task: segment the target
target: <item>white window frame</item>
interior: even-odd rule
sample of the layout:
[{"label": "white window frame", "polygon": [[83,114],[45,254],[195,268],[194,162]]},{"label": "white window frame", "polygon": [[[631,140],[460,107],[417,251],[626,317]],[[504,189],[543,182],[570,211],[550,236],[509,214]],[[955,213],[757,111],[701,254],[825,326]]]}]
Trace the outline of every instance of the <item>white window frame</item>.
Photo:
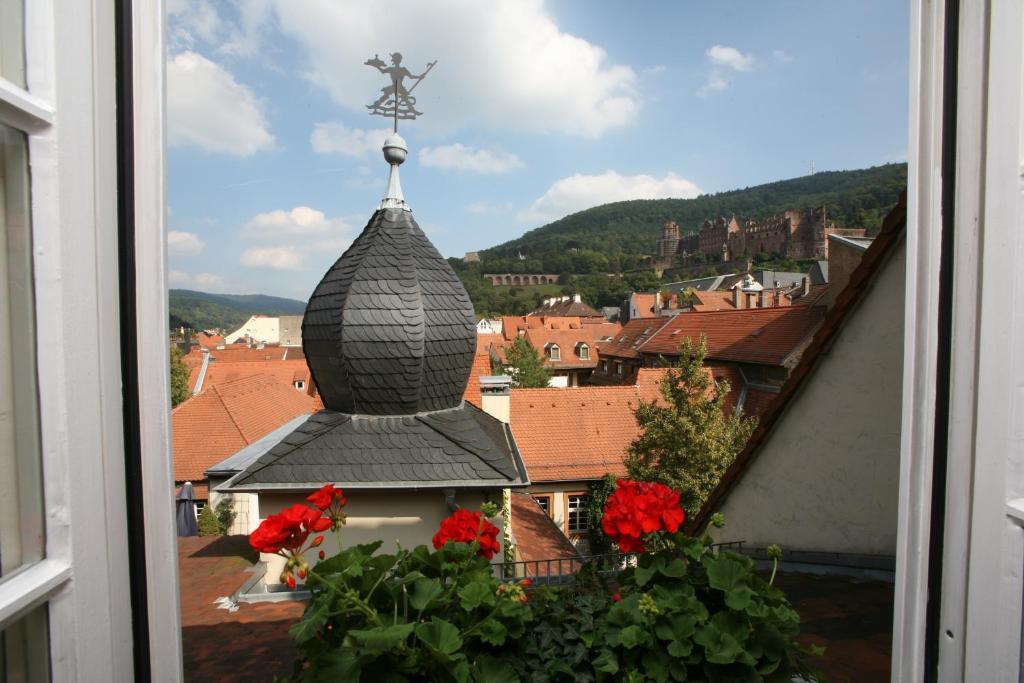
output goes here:
[{"label": "white window frame", "polygon": [[26,88],[0,78],[0,122],[26,133],[29,157],[39,419],[46,537],[44,559],[21,568],[0,582],[0,630],[40,605],[47,604],[51,677],[57,681],[130,680],[134,677],[132,619],[129,587],[127,514],[143,515],[145,524],[150,649],[153,680],[182,680],[176,556],[170,490],[166,322],[163,177],[163,15],[161,3],[134,3],[132,15],[136,165],[147,170],[136,178],[137,239],[140,389],[145,510],[127,510],[121,364],[119,286],[115,4],[111,3],[67,3],[54,0],[25,1]]},{"label": "white window frame", "polygon": [[548,346],[548,358],[553,361],[560,361],[560,347],[554,343],[550,343]]},{"label": "white window frame", "polygon": [[590,360],[589,346],[585,343],[581,342],[578,347],[579,351],[579,356],[581,360]]},{"label": "white window frame", "polygon": [[916,0],[911,5],[911,64],[907,263],[902,442],[892,672],[892,681],[922,681],[927,674],[925,661],[929,560],[941,562],[940,610],[938,616],[937,681],[1017,681],[1021,672],[1022,568],[1024,564],[1024,390],[1024,280],[1019,267],[1024,255],[1024,87],[1024,7],[1014,0],[984,0],[961,4],[958,26],[955,197],[953,228],[952,308],[947,469],[942,557],[929,558],[934,443],[941,243],[941,227],[945,3]]}]

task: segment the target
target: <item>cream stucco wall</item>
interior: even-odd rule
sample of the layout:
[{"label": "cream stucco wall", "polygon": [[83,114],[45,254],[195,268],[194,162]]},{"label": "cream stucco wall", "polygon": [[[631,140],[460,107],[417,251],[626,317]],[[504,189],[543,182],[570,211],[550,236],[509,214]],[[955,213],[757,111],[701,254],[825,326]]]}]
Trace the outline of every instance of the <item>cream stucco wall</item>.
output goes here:
[{"label": "cream stucco wall", "polygon": [[894,556],[896,547],[903,338],[905,247],[900,244],[831,347],[763,444],[760,452],[719,509],[726,517],[726,527],[714,534],[721,540],[744,540],[750,548],[777,543],[791,550]]},{"label": "cream stucco wall", "polygon": [[248,535],[258,526],[260,519],[258,496],[254,494],[244,493],[237,493],[225,494],[214,491],[215,487],[225,482],[228,478],[222,477],[210,477],[208,481],[209,485],[209,504],[215,507],[223,497],[228,496],[232,502],[235,518],[232,526],[228,533],[232,535]]},{"label": "cream stucco wall", "polygon": [[[442,520],[451,514],[446,505],[444,494],[441,490],[401,491],[366,491],[346,490],[347,505],[345,509],[348,517],[346,525],[341,532],[341,543],[346,547],[380,540],[384,542],[378,553],[393,553],[399,544],[407,550],[419,545],[431,545],[431,539],[438,529]],[[285,493],[263,492],[259,494],[259,513],[265,517],[276,513],[296,503],[306,503],[305,498],[309,493]],[[477,510],[486,498],[482,491],[458,491],[455,501],[462,508]],[[261,560],[268,562],[266,583],[276,583],[285,563],[280,556],[263,554]],[[325,532],[325,542],[322,547],[329,558],[338,551],[337,534]],[[490,493],[490,499],[501,508],[501,491],[496,490]],[[316,560],[317,552],[313,551],[306,556],[312,565]],[[500,531],[502,524],[494,520]],[[500,533],[499,542],[504,543]]]}]

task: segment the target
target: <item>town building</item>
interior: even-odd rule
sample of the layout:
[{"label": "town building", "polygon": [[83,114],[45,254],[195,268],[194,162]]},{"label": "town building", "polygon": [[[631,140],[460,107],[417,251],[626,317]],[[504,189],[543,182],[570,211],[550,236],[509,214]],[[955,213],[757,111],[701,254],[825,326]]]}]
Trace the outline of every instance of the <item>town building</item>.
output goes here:
[{"label": "town building", "polygon": [[279,345],[286,347],[296,347],[301,348],[302,344],[302,326],[303,316],[299,315],[295,315],[285,316],[283,315],[279,317]]},{"label": "town building", "polygon": [[758,220],[749,219],[741,222],[736,216],[704,220],[696,233],[681,236],[678,224],[674,221],[668,221],[663,225],[656,262],[666,268],[679,258],[686,263],[697,253],[710,262],[729,262],[763,253],[774,254],[793,259],[823,259],[828,257],[828,236],[834,234],[850,236],[864,236],[865,230],[839,228],[828,218],[826,208],[790,211]]},{"label": "town building", "polygon": [[280,317],[258,314],[254,314],[237,329],[225,335],[226,344],[232,344],[242,341],[255,343],[278,344],[280,340]]},{"label": "town building", "polygon": [[531,286],[549,284],[558,284],[559,278],[559,274],[520,274],[506,273],[502,274],[490,273],[486,273],[482,276],[491,282],[492,286]]},{"label": "town building", "polygon": [[528,316],[559,317],[576,317],[584,319],[588,322],[608,322],[603,313],[582,301],[581,295],[577,294],[570,297],[566,295],[544,299],[541,306],[528,314]]},{"label": "town building", "polygon": [[[506,316],[502,318],[502,343],[491,347],[494,359],[498,364],[505,361],[504,349],[518,338],[523,338],[541,354],[547,367],[552,371],[551,386],[579,386],[586,383],[598,363],[597,345],[613,338],[622,329],[618,323],[609,323],[602,315],[586,317],[530,314],[526,316]],[[568,302],[574,305],[586,306],[577,302]]]},{"label": "town building", "polygon": [[[383,541],[386,550],[428,543],[443,518],[459,507],[477,508],[486,500],[502,503],[506,491],[530,484],[508,425],[462,399],[478,348],[476,320],[469,297],[457,276],[415,222],[398,185],[398,168],[406,153],[404,140],[395,133],[385,141],[385,155],[392,167],[388,193],[360,235],[321,280],[308,301],[303,332],[303,349],[324,407],[219,487],[219,492],[256,494],[261,517],[295,504],[328,481],[344,489],[348,500],[345,544]],[[284,560],[265,554],[265,583],[277,583]],[[327,553],[337,551],[336,539],[327,539]]]},{"label": "town building", "polygon": [[903,365],[906,206],[902,203],[887,218],[879,236],[858,261],[845,287],[773,405],[767,410],[754,434],[692,523],[696,529],[706,525],[712,513],[723,512],[727,526],[714,536],[745,539],[747,549],[762,558],[767,545],[781,544],[785,561],[893,572],[895,568],[901,427],[900,414]]}]

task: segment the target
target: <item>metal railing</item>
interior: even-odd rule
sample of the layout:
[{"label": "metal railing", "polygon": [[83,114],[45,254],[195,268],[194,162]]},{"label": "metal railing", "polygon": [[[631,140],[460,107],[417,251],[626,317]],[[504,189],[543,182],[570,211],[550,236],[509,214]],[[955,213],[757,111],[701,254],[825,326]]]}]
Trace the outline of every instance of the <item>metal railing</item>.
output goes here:
[{"label": "metal railing", "polygon": [[[547,584],[563,584],[573,582],[577,574],[586,566],[594,566],[599,574],[612,575],[637,563],[643,553],[609,553],[566,558],[559,558],[493,563],[495,571],[501,581],[516,581],[528,578],[536,583]],[[737,552],[741,551],[745,541],[731,541],[713,544],[711,548],[717,550],[729,550]]]}]

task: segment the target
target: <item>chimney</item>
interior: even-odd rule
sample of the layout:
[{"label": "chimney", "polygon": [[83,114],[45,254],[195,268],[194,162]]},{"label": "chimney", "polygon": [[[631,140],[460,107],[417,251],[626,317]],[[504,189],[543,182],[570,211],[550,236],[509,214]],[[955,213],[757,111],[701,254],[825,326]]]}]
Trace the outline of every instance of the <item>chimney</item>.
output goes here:
[{"label": "chimney", "polygon": [[480,376],[481,396],[481,409],[485,412],[506,424],[510,422],[510,390],[512,378],[506,375],[498,376]]},{"label": "chimney", "polygon": [[581,295],[577,294],[576,293],[573,297],[573,301],[576,303],[581,303]]},{"label": "chimney", "polygon": [[733,288],[733,303],[735,308],[739,309],[743,308],[743,298],[741,290],[738,282]]},{"label": "chimney", "polygon": [[767,308],[768,306],[767,294],[767,290],[762,289],[759,293],[759,308]]},{"label": "chimney", "polygon": [[810,291],[810,280],[808,276],[804,276],[802,279],[802,295],[805,296],[809,295]]}]

